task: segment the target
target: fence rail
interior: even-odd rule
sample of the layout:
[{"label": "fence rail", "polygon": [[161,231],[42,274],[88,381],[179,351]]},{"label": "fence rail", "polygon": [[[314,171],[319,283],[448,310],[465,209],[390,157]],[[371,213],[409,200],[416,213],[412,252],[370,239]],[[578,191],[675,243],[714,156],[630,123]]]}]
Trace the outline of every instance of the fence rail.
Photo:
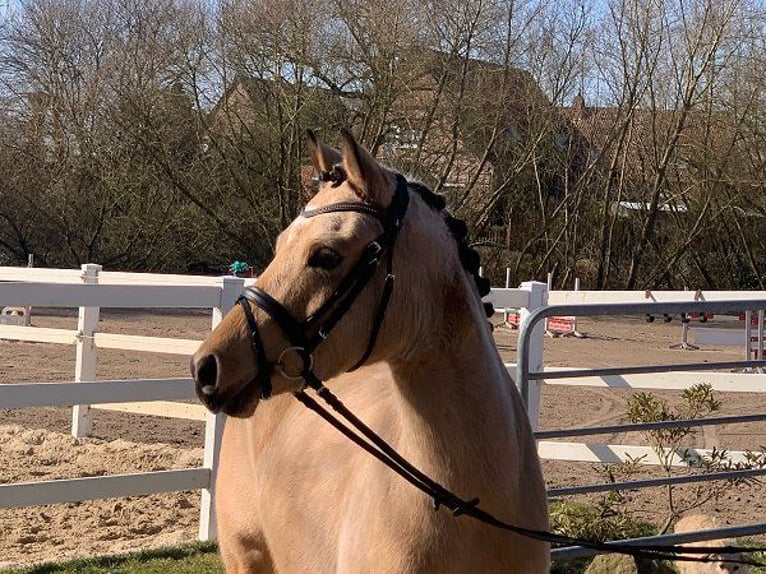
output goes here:
[{"label": "fence rail", "polygon": [[48,406],[70,406],[78,404],[89,404],[167,400],[186,400],[195,398],[191,378],[178,378],[176,379],[119,380],[88,381],[84,382],[51,382],[6,384],[0,385],[0,403],[5,408],[22,408]]},{"label": "fence rail", "polygon": [[[192,355],[202,340],[142,336],[98,332],[99,310],[103,307],[138,308],[207,308],[215,310],[220,306],[224,290],[223,286],[225,279],[241,287],[243,279],[217,277],[110,272],[103,271],[99,265],[87,264],[80,270],[19,267],[0,267],[0,306],[13,302],[30,306],[59,307],[79,307],[78,330],[45,328],[7,324],[0,325],[0,339],[72,345],[76,346],[75,381],[95,380],[97,349],[109,349],[170,354]],[[108,403],[100,407],[125,412],[187,418],[200,420],[202,409],[182,408],[169,405],[163,412],[157,404],[148,407],[135,403],[120,404]],[[90,431],[91,424],[90,405],[82,404],[74,407],[72,432],[73,436],[86,436]]]},{"label": "fence rail", "polygon": [[210,285],[167,286],[161,285],[116,285],[7,282],[0,285],[0,306],[18,305],[21,300],[24,305],[36,307],[65,307],[136,308],[213,308],[220,303],[221,287]]},{"label": "fence rail", "polygon": [[[695,542],[748,536],[760,534],[766,531],[766,522],[747,525],[685,533],[645,537],[613,542],[621,544],[628,544],[633,546],[685,544]],[[564,560],[593,555],[594,551],[578,546],[560,548],[552,550],[552,558],[559,560]]]},{"label": "fence rail", "polygon": [[145,495],[149,494],[208,488],[211,480],[211,468],[198,467],[182,469],[70,479],[61,479],[28,483],[20,483],[0,485],[0,507],[12,508],[36,505],[65,503],[116,497]]},{"label": "fence rail", "polygon": [[661,421],[642,423],[607,425],[543,431],[539,430],[534,433],[536,438],[540,440],[565,437],[598,435],[603,434],[611,434],[619,432],[634,432],[683,427],[692,427],[766,421],[766,414],[758,414],[754,415],[743,415],[721,416],[692,419],[677,419],[670,421]]}]

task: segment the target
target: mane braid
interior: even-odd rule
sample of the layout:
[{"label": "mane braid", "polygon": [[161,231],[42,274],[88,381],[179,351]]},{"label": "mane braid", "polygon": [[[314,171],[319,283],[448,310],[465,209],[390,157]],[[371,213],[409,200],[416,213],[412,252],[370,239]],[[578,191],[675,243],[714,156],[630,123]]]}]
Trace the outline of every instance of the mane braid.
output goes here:
[{"label": "mane braid", "polygon": [[[450,214],[446,209],[446,199],[443,195],[435,193],[423,184],[418,182],[408,181],[408,188],[418,194],[427,206],[441,213],[448,228],[457,243],[459,257],[463,268],[472,275],[481,298],[490,293],[490,280],[480,276],[479,271],[481,264],[479,252],[468,245],[468,228],[466,222]],[[487,318],[494,316],[494,306],[490,303],[483,303]]]}]

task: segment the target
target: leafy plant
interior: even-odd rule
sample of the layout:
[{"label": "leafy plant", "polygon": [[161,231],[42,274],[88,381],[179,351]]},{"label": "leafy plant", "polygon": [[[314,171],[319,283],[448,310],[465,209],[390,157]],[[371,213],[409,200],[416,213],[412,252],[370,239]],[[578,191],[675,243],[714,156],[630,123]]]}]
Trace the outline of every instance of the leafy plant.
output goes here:
[{"label": "leafy plant", "polygon": [[[766,467],[766,448],[762,447],[760,452],[745,452],[744,461],[734,462],[727,450],[714,448],[702,455],[683,445],[696,435],[698,427],[683,422],[705,417],[720,410],[721,404],[710,384],[697,384],[683,391],[680,404],[673,408],[666,400],[648,392],[639,392],[629,398],[627,404],[627,418],[632,423],[643,423],[677,421],[678,425],[649,429],[643,433],[659,461],[663,474],[668,477],[678,474],[679,467],[690,473],[705,474],[745,469]],[[732,486],[757,482],[753,477],[737,477],[687,485],[682,489],[675,485],[666,485],[667,516],[660,527],[637,519],[630,509],[631,491],[619,487],[607,492],[592,504],[577,502],[553,502],[550,511],[552,529],[568,536],[599,540],[610,540],[646,536],[665,533],[680,515],[717,499]],[[616,485],[630,480],[646,462],[646,456],[628,457],[620,463],[603,465],[597,469],[608,482]],[[590,559],[579,559],[555,563],[552,572],[570,574],[584,571]]]},{"label": "leafy plant", "polygon": [[[627,402],[627,416],[631,423],[642,423],[666,421],[681,421],[679,425],[643,431],[657,457],[664,475],[668,477],[678,473],[673,469],[683,464],[692,473],[714,473],[766,466],[766,452],[757,453],[747,452],[744,462],[733,462],[727,450],[714,448],[705,456],[681,445],[685,440],[697,434],[697,427],[688,424],[684,425],[682,421],[703,418],[721,409],[721,402],[716,397],[710,384],[697,384],[682,392],[682,405],[672,409],[666,400],[647,392],[635,393]],[[681,514],[704,505],[711,500],[716,500],[732,486],[757,481],[751,477],[736,477],[723,480],[711,481],[689,485],[682,490],[671,484],[665,486],[667,501],[667,517],[659,532],[664,533]]]},{"label": "leafy plant", "polygon": [[[549,511],[552,531],[574,537],[601,541],[645,536],[649,536],[656,533],[656,527],[648,522],[638,520],[626,509],[614,504],[610,496],[606,496],[594,504],[568,501],[555,501],[551,503]],[[593,557],[556,561],[551,568],[551,574],[578,574],[584,572]]]},{"label": "leafy plant", "polygon": [[601,541],[653,535],[656,531],[656,527],[649,523],[638,520],[629,512],[625,509],[618,508],[614,505],[597,503],[592,504],[568,501],[556,501],[551,504],[550,511],[551,527],[556,532],[578,538]]}]

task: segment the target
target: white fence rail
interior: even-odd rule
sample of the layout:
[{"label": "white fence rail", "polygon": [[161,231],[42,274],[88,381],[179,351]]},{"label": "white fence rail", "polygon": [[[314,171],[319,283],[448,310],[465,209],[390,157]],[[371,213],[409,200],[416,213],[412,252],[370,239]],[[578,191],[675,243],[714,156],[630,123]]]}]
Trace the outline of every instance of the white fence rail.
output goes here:
[{"label": "white fence rail", "polygon": [[221,297],[221,286],[207,285],[136,285],[66,284],[49,282],[41,283],[17,282],[0,283],[0,306],[17,305],[23,300],[25,305],[45,307],[56,307],[145,308],[149,307],[162,308],[210,308],[218,305]]},{"label": "white fence rail", "polygon": [[[702,382],[708,383],[715,391],[741,393],[766,393],[766,374],[755,371],[751,373],[680,371],[654,373],[630,373],[564,378],[539,379],[530,383],[527,409],[534,428],[538,429],[541,394],[546,387],[563,386],[645,390],[683,390]],[[550,304],[587,305],[647,303],[713,302],[766,300],[766,292],[752,291],[743,292],[725,291],[634,291],[601,292],[595,291],[547,291],[545,284],[539,283],[522,284],[529,296],[527,306],[518,307],[521,296],[517,289],[495,289],[490,297],[499,312],[515,304],[521,312],[522,322],[536,309]],[[642,457],[642,464],[655,465],[659,463],[655,454],[649,446],[613,445],[599,443],[540,440],[538,444],[538,451],[542,459],[570,461],[613,463],[626,461],[632,457]],[[545,368],[543,364],[543,333],[540,324],[531,335],[528,366],[530,372],[576,371],[581,369],[554,367]],[[741,451],[728,451],[734,463],[745,461],[746,453]],[[691,449],[688,454],[709,455],[711,451],[704,449]],[[506,363],[509,373],[516,377],[516,364]],[[683,465],[680,455],[673,464]]]},{"label": "white fence rail", "polygon": [[[121,496],[130,496],[184,490],[209,489],[214,466],[151,472],[9,484],[0,485],[0,507],[9,508],[43,504],[52,504]],[[0,385],[0,403],[5,408],[19,408],[43,406],[68,406],[80,403],[91,404],[126,401],[182,400],[195,398],[192,379],[180,379],[131,380],[49,383],[29,383]],[[216,445],[206,442],[206,448],[218,449]],[[202,523],[210,519],[202,517]]]},{"label": "white fence rail", "polygon": [[[633,374],[553,379],[539,381],[540,388],[537,397],[547,387],[561,386],[643,390],[655,391],[662,390],[684,390],[702,382],[709,384],[714,391],[732,393],[766,393],[766,374],[758,373],[704,372],[706,373],[674,371],[665,373]],[[574,462],[605,463],[611,464],[628,461],[632,458],[642,457],[641,464],[651,466],[660,465],[657,454],[649,446],[621,445],[613,445],[600,443],[541,440],[538,443],[538,453],[542,459]],[[734,463],[746,461],[746,452],[726,450]],[[691,448],[685,453],[691,456],[708,456],[713,452],[709,449]],[[682,467],[689,466],[682,461],[682,452],[672,460],[674,466]],[[506,367],[511,376],[516,375],[516,363],[506,363]],[[546,367],[543,372],[555,372],[574,369],[558,367]]]},{"label": "white fence rail", "polygon": [[[217,309],[222,297],[224,279],[217,277],[112,272],[102,271],[100,266],[88,263],[80,270],[19,267],[0,267],[0,306],[19,305],[18,301],[25,301],[24,305],[51,307],[80,307],[77,330],[11,325],[0,325],[0,339],[73,345],[76,349],[75,381],[95,380],[98,349],[114,349],[144,352],[191,355],[200,344],[200,340],[140,336],[98,332],[99,314],[100,308],[114,307],[127,308],[200,308]],[[125,404],[108,403],[99,407],[111,410],[204,420],[204,408],[200,405],[146,405],[136,402]],[[89,405],[79,404],[73,408],[72,434],[77,437],[88,436],[92,418]],[[244,283],[244,279],[226,278],[239,286]]]},{"label": "white fence rail", "polygon": [[24,383],[0,385],[0,403],[5,408],[22,408],[48,406],[69,406],[82,403],[94,404],[115,402],[169,400],[187,400],[195,397],[191,379],[187,378],[178,379],[114,380],[75,382]]},{"label": "white fence rail", "polygon": [[62,479],[29,483],[18,483],[0,486],[0,507],[11,508],[47,504],[55,504],[116,497],[133,496],[188,490],[207,489],[210,483],[211,469],[202,467],[172,470],[70,479]]}]

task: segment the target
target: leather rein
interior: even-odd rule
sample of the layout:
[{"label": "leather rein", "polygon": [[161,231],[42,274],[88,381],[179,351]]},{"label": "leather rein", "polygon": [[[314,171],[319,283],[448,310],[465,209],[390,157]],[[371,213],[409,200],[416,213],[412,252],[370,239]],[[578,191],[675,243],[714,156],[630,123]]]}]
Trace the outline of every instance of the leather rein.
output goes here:
[{"label": "leather rein", "polygon": [[[640,558],[700,562],[712,562],[710,547],[675,545],[633,545],[574,538],[550,532],[526,528],[505,522],[478,507],[479,499],[464,500],[413,466],[382,438],[351,412],[323,383],[313,371],[313,351],[328,337],[372,279],[382,259],[386,259],[386,278],[365,352],[349,371],[356,370],[368,360],[375,346],[394,288],[393,249],[410,201],[407,179],[396,173],[395,195],[385,212],[365,203],[349,202],[337,203],[301,212],[302,217],[309,218],[329,213],[354,212],[375,217],[383,225],[383,232],[365,247],[363,253],[329,298],[313,313],[302,322],[297,321],[283,305],[259,287],[246,287],[237,301],[245,315],[259,371],[253,383],[261,385],[261,399],[267,399],[272,395],[271,374],[277,368],[286,379],[305,381],[302,390],[293,392],[294,397],[305,406],[316,413],[355,444],[373,456],[431,498],[435,511],[444,505],[454,516],[467,515],[486,524],[529,538],[562,546],[580,546],[600,552],[625,554]],[[265,311],[283,330],[290,342],[275,362],[270,362],[266,356],[251,304]],[[334,165],[331,171],[321,173],[317,179],[338,186],[346,179],[341,165]],[[759,551],[752,548],[733,546],[715,547],[716,554],[736,554]],[[283,360],[291,353],[297,354],[301,361],[301,371],[291,373]],[[330,412],[304,391],[310,387],[343,421]],[[759,566],[759,562],[731,559],[727,562]],[[680,556],[675,553],[695,554],[700,556]]]}]

